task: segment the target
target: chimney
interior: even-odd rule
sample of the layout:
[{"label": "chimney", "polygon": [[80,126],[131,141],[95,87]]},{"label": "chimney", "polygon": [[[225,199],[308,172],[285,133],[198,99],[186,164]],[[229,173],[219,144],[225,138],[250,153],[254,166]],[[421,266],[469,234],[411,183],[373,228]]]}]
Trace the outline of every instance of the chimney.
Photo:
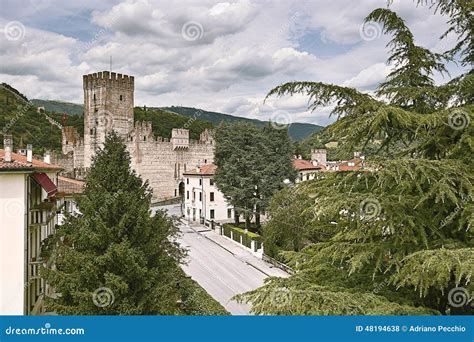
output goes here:
[{"label": "chimney", "polygon": [[48,150],[46,150],[44,156],[44,161],[46,164],[50,164],[51,162],[51,158],[50,151]]},{"label": "chimney", "polygon": [[32,145],[33,144],[27,144],[27,151],[26,155],[27,157],[27,161],[28,163],[32,163],[33,156]]},{"label": "chimney", "polygon": [[4,134],[4,148],[5,152],[4,159],[5,162],[11,162],[12,160],[13,141],[12,135],[10,134]]}]

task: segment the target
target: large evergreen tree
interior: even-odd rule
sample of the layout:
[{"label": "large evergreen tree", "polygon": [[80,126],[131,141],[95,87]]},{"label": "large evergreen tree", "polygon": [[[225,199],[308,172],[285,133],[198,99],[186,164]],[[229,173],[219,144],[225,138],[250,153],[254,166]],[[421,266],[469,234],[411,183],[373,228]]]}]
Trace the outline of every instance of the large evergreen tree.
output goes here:
[{"label": "large evergreen tree", "polygon": [[[450,31],[459,35],[459,42],[454,49],[440,55],[416,45],[412,35],[402,19],[389,9],[375,9],[365,20],[378,22],[387,34],[391,34],[389,63],[394,67],[374,97],[351,88],[317,82],[292,82],[276,87],[268,95],[280,95],[302,93],[310,96],[312,109],[335,103],[334,113],[339,118],[328,130],[341,141],[348,152],[378,141],[381,147],[367,161],[368,168],[360,172],[325,173],[322,178],[304,183],[295,190],[312,197],[313,203],[305,209],[313,211],[309,239],[302,250],[286,245],[287,251],[280,255],[298,271],[287,279],[271,279],[261,288],[243,295],[238,299],[252,303],[253,312],[271,314],[474,314],[472,299],[474,287],[471,281],[474,271],[474,220],[473,185],[474,179],[473,100],[474,90],[472,69],[443,85],[436,85],[432,78],[433,73],[444,71],[444,61],[458,57],[464,65],[472,67],[472,18],[473,2],[440,0],[434,7],[450,17]],[[282,212],[276,217],[283,217],[290,209],[281,206]],[[275,300],[276,294],[285,295],[284,300]],[[273,231],[278,230],[278,222],[273,221]],[[281,226],[280,232],[288,231],[288,226]]]},{"label": "large evergreen tree", "polygon": [[234,124],[222,124],[217,128],[216,137],[215,162],[218,167],[215,177],[216,184],[223,193],[228,201],[234,206],[236,212],[244,215],[247,229],[250,228],[251,220],[254,216],[258,227],[260,224],[260,215],[266,208],[272,195],[283,187],[283,180],[288,179],[293,180],[296,174],[292,167],[291,160],[293,153],[293,147],[286,127],[275,127],[269,124],[261,129],[252,124],[239,122]]},{"label": "large evergreen tree", "polygon": [[46,280],[59,295],[47,300],[48,309],[59,314],[178,314],[181,297],[179,285],[182,275],[179,265],[184,253],[174,240],[177,230],[170,218],[160,211],[154,216],[150,216],[151,189],[130,167],[130,158],[125,146],[115,133],[111,133],[107,138],[104,146],[93,159],[93,164],[87,175],[85,193],[77,199],[80,216],[68,216],[64,225],[59,227],[52,239],[56,245],[53,253],[54,259],[53,268],[43,269],[43,275]]}]

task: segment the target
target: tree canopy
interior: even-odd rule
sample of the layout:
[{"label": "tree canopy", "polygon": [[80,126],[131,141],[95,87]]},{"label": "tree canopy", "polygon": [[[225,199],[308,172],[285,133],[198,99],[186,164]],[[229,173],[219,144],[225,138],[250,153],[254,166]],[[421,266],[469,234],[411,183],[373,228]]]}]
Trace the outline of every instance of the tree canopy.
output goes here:
[{"label": "tree canopy", "polygon": [[[471,279],[474,272],[474,241],[473,237],[474,209],[473,198],[474,164],[472,157],[474,148],[473,131],[473,70],[440,85],[434,83],[432,74],[445,71],[445,62],[456,59],[468,67],[473,59],[472,38],[472,1],[436,1],[435,9],[449,17],[450,31],[458,35],[458,43],[455,48],[442,54],[436,54],[414,43],[413,35],[402,19],[388,8],[376,9],[366,17],[366,21],[376,21],[392,38],[388,45],[391,56],[387,59],[393,70],[380,85],[375,95],[366,94],[352,88],[318,82],[292,82],[283,84],[271,90],[267,96],[301,93],[310,96],[310,109],[335,104],[332,114],[337,116],[337,121],[327,129],[332,136],[338,137],[347,152],[379,142],[379,147],[367,161],[367,167],[362,171],[325,173],[318,179],[302,183],[294,191],[301,193],[302,212],[311,214],[305,230],[305,245],[300,249],[283,242],[277,243],[281,258],[296,270],[296,274],[286,279],[272,278],[260,289],[238,296],[239,300],[251,303],[253,312],[260,314],[474,314],[472,299],[474,288]],[[279,223],[278,219],[290,214],[294,205],[277,208],[270,223],[272,236],[288,231],[289,227]],[[294,231],[302,228],[295,221]],[[306,206],[307,197],[313,200]]]},{"label": "tree canopy", "polygon": [[51,267],[42,269],[42,275],[49,285],[53,287],[57,295],[46,300],[48,310],[61,314],[71,315],[160,314],[222,314],[226,311],[192,281],[186,277],[179,266],[186,254],[176,241],[178,230],[171,218],[160,210],[153,217],[150,210],[151,188],[130,168],[130,157],[122,140],[113,131],[107,137],[103,148],[99,150],[93,159],[93,164],[86,177],[86,187],[82,196],[77,197],[79,215],[67,215],[66,220],[48,240],[42,251],[49,247],[52,260]]}]

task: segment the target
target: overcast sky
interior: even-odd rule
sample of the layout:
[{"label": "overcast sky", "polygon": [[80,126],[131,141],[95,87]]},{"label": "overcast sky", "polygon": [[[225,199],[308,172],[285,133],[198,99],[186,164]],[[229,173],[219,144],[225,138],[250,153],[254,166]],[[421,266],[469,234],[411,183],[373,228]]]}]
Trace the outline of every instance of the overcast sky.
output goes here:
[{"label": "overcast sky", "polygon": [[[207,110],[266,120],[279,113],[290,113],[292,122],[305,122],[325,125],[332,120],[328,118],[329,108],[323,108],[312,113],[306,110],[307,98],[300,96],[288,97],[262,102],[266,94],[272,87],[287,81],[298,80],[321,81],[352,86],[364,91],[373,91],[390,69],[384,64],[388,54],[385,45],[389,39],[381,34],[378,26],[361,27],[364,17],[375,8],[386,6],[386,0],[293,0],[271,1],[243,0],[224,2],[215,1],[155,0],[112,1],[0,0],[0,81],[9,83],[30,98],[52,99],[82,103],[82,75],[109,69],[109,56],[113,57],[113,72],[135,75],[135,105],[166,106],[177,105],[198,107]],[[410,0],[395,1],[392,8],[404,18],[414,34],[418,44],[438,52],[443,52],[454,44],[454,36],[440,42],[439,37],[446,28],[446,17],[435,15],[428,8],[418,7]],[[452,77],[463,71],[454,65],[449,65]],[[437,82],[447,81],[436,75]]]}]

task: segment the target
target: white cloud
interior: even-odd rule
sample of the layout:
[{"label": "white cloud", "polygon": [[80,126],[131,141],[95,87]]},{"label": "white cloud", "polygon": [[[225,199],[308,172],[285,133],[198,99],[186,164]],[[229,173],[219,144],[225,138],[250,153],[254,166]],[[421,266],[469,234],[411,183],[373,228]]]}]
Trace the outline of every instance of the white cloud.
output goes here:
[{"label": "white cloud", "polygon": [[[177,105],[194,106],[213,111],[221,111],[240,116],[268,119],[273,111],[282,110],[289,112],[295,120],[327,124],[330,108],[322,108],[313,113],[307,111],[307,98],[303,96],[272,98],[263,104],[264,97],[270,89],[284,82],[296,80],[313,80],[346,85],[364,89],[374,88],[386,74],[389,68],[384,64],[388,55],[385,45],[389,38],[384,36],[372,41],[363,41],[358,32],[363,19],[373,8],[386,6],[386,0],[337,1],[321,0],[256,1],[244,0],[228,1],[200,0],[132,0],[120,2],[111,0],[98,3],[92,0],[69,2],[43,0],[36,10],[27,2],[9,2],[0,16],[0,27],[13,20],[21,21],[26,29],[24,40],[7,42],[2,31],[0,38],[0,78],[14,86],[31,98],[46,98],[82,102],[82,74],[109,69],[109,56],[113,56],[113,71],[134,75],[136,80],[135,103],[139,105],[158,106]],[[418,8],[410,1],[397,0],[393,5],[413,31],[418,43],[440,52],[452,46],[454,37],[440,43],[438,38],[446,28],[446,19],[425,8]],[[197,23],[187,37],[183,35],[183,25],[190,22]],[[311,34],[320,34],[319,39],[308,42],[304,38]],[[460,70],[450,65],[450,71]]]}]

